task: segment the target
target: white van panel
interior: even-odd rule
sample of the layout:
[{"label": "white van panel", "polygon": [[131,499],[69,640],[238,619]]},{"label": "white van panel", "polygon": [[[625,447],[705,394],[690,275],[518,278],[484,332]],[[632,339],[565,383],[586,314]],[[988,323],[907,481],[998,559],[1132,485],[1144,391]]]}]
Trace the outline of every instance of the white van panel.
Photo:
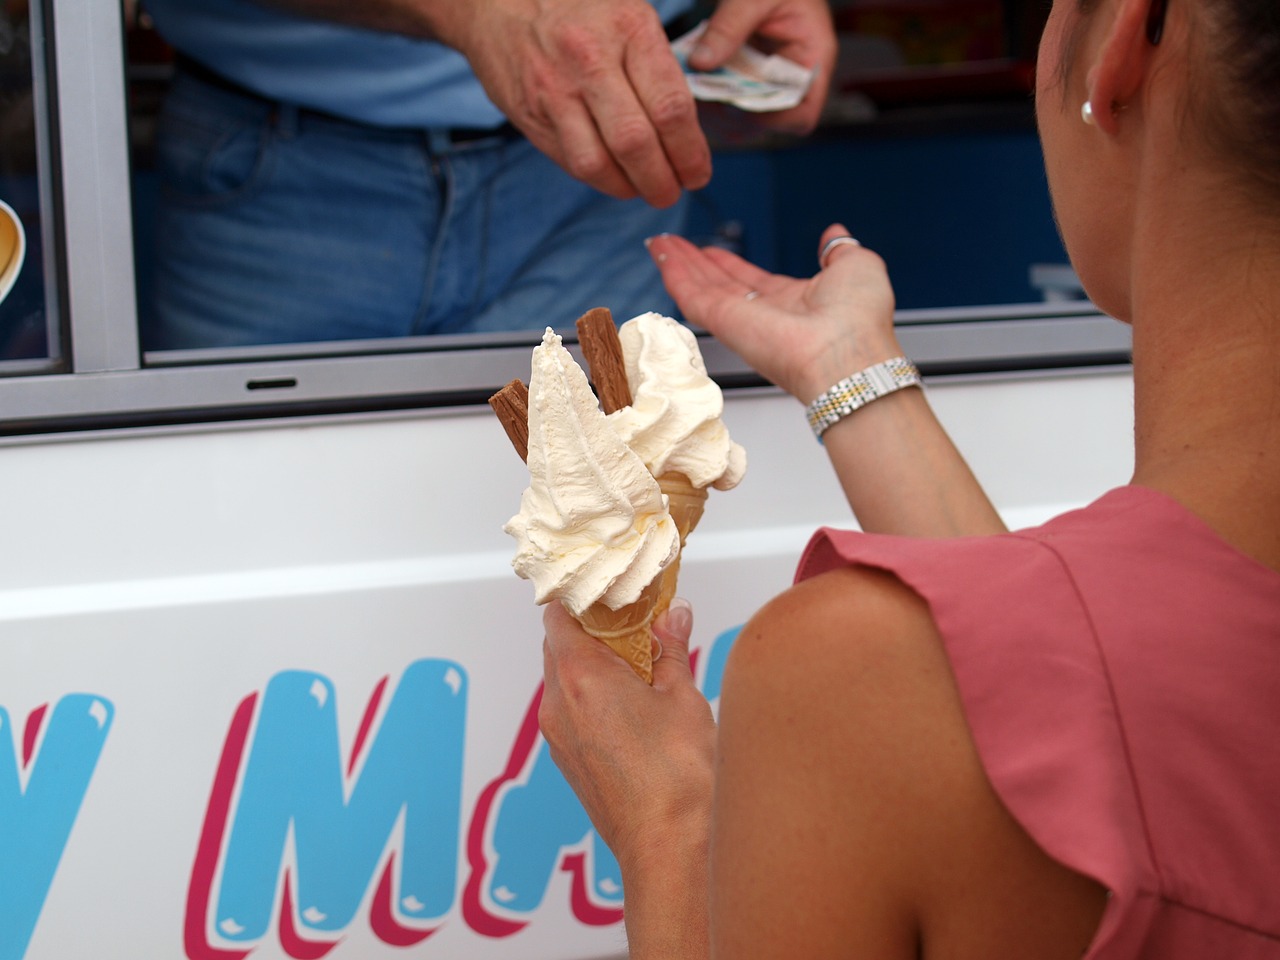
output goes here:
[{"label": "white van panel", "polygon": [[[516,509],[527,475],[487,406],[373,420],[322,420],[169,433],[101,435],[0,447],[0,488],[6,549],[0,552],[0,853],[16,864],[0,921],[0,960],[81,957],[289,957],[573,960],[623,954],[616,871],[540,751],[530,712],[540,681],[540,612],[508,564],[513,544],[500,527]],[[703,688],[714,698],[730,631],[788,582],[800,551],[815,526],[850,522],[838,487],[795,402],[770,390],[730,392],[725,419],[750,456],[748,475],[738,490],[713,494],[683,561],[681,592],[694,602]],[[1131,391],[1128,370],[934,381],[928,395],[1011,525],[1031,525],[1127,481],[1131,470]]]}]

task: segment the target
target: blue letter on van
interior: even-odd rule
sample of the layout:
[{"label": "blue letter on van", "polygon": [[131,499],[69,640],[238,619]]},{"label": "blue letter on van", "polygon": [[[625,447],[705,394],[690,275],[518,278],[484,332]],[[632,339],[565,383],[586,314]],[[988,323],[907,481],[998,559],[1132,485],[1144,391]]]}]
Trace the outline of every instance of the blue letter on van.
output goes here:
[{"label": "blue letter on van", "polygon": [[[32,717],[25,732],[21,768],[14,752],[14,729],[4,708],[0,708],[0,902],[4,911],[0,923],[0,960],[20,960],[26,951],[109,730],[113,714],[112,704],[99,696],[73,693],[60,699],[49,718],[37,755],[32,755],[44,709]],[[24,769],[30,771],[24,790],[19,773]]]},{"label": "blue letter on van", "polygon": [[290,671],[273,676],[264,693],[225,854],[216,912],[218,934],[231,941],[257,940],[267,933],[290,848],[299,924],[307,931],[339,932],[348,926],[385,859],[398,826],[401,832],[396,907],[402,917],[429,921],[445,915],[455,902],[466,698],[466,675],[455,662],[423,659],[407,667],[358,770],[344,777],[333,686],[327,678],[310,672]]}]

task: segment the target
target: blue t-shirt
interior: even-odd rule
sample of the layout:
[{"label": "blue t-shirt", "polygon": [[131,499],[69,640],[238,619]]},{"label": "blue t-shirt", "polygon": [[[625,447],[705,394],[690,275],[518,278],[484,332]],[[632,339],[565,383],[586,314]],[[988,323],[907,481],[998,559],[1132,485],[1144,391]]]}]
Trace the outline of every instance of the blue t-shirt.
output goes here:
[{"label": "blue t-shirt", "polygon": [[[293,16],[248,0],[146,0],[146,6],[160,32],[174,47],[228,79],[271,98],[327,112],[370,124],[393,127],[456,127],[485,128],[500,125],[504,116],[485,94],[462,54],[442,44]],[[651,0],[665,22],[689,8],[693,0]]]}]

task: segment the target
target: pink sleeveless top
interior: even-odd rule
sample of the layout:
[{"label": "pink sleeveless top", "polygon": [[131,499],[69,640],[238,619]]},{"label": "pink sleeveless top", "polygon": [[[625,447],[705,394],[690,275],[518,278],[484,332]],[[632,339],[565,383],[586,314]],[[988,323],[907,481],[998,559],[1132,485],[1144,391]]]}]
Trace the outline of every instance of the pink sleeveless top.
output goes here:
[{"label": "pink sleeveless top", "polygon": [[826,530],[818,531],[801,561],[798,580],[851,563],[889,570],[926,601],[947,649],[974,739],[990,780],[1009,811],[1050,856],[1105,886],[1112,893],[1086,960],[1256,960],[1280,958],[1280,575],[1230,547],[1199,519],[1164,494],[1133,486],[1112,491],[1085,509],[1068,513],[1039,528],[994,537],[922,540]]}]

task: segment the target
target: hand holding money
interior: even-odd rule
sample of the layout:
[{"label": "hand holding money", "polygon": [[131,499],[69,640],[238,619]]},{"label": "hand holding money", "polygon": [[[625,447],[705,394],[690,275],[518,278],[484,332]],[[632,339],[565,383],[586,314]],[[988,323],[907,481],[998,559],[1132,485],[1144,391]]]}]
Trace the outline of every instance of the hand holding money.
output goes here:
[{"label": "hand holding money", "polygon": [[[702,80],[724,68],[751,80],[748,89],[761,82],[786,88],[791,92],[765,92],[758,87],[744,96],[741,90],[730,95],[751,104],[737,114],[757,129],[796,134],[808,133],[819,123],[838,53],[831,10],[827,0],[720,0],[712,16],[689,37],[676,40],[677,58],[698,75],[697,86],[706,87]],[[700,111],[705,130],[708,115],[736,113],[740,103],[724,106],[733,100],[707,101],[700,101],[716,109]],[[705,89],[706,96],[723,96],[726,91]]]},{"label": "hand holding money", "polygon": [[672,50],[685,73],[695,100],[727,103],[752,113],[777,112],[795,108],[802,102],[812,83],[816,72],[777,54],[768,55],[748,45],[740,46],[724,65],[709,71],[698,71],[690,65],[690,56],[707,29],[706,21],[672,43]]}]

